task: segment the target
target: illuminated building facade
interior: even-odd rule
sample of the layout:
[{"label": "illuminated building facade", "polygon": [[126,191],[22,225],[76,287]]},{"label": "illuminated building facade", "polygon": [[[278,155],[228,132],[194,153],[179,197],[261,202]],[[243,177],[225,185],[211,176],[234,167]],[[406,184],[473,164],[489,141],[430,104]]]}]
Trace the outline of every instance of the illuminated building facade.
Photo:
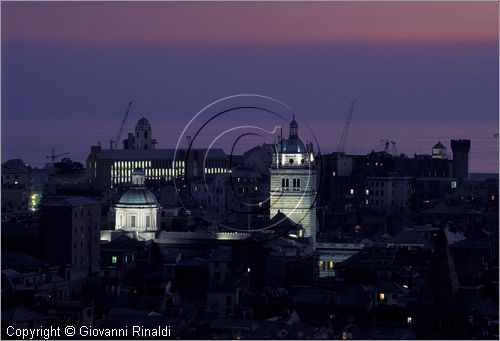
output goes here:
[{"label": "illuminated building facade", "polygon": [[290,129],[289,138],[282,141],[276,147],[276,151],[271,168],[270,199],[270,217],[272,218],[279,212],[283,213],[297,225],[297,230],[294,235],[298,237],[310,238],[311,245],[315,245],[317,227],[315,197],[316,199],[316,172],[313,153],[311,146],[308,147],[303,143],[298,134],[298,125],[294,118],[290,124]]},{"label": "illuminated building facade", "polygon": [[160,207],[156,198],[152,192],[144,186],[145,178],[144,170],[137,168],[132,173],[132,184],[128,190],[122,194],[115,207],[115,230],[122,230],[128,232],[137,232],[144,240],[154,239],[156,234],[157,228],[158,211]]},{"label": "illuminated building facade", "polygon": [[161,180],[170,181],[174,179],[184,180],[186,176],[190,178],[195,177],[200,177],[204,175],[211,176],[229,172],[229,158],[222,149],[190,149],[188,154],[186,149],[160,149],[156,148],[156,140],[152,138],[152,128],[147,119],[141,118],[136,124],[134,133],[129,133],[127,138],[123,140],[123,149],[102,149],[100,145],[91,146],[91,151],[86,161],[87,175],[93,187],[100,190],[116,187],[120,184],[127,184],[132,182],[132,173],[137,167],[144,170],[146,180]]},{"label": "illuminated building facade", "polygon": [[146,180],[161,180],[170,181],[175,178],[181,180],[185,178],[186,174],[190,177],[201,177],[204,173],[208,176],[214,176],[218,174],[227,173],[229,166],[229,158],[222,149],[215,149],[209,150],[205,162],[205,166],[203,163],[207,150],[199,149],[191,150],[187,156],[187,150],[178,150],[176,156],[175,149],[161,149],[139,150],[135,149],[121,150],[104,150],[99,146],[92,146],[90,154],[87,159],[87,169],[90,182],[95,188],[102,189],[112,188],[123,183],[130,183],[132,180],[132,173],[135,168],[143,168]]}]

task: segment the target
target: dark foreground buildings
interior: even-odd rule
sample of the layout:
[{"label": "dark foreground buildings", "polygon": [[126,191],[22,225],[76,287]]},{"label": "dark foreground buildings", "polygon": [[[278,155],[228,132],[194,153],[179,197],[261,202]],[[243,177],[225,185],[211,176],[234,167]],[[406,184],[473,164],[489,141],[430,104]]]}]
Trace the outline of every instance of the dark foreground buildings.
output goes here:
[{"label": "dark foreground buildings", "polygon": [[428,155],[393,155],[384,150],[366,155],[314,154],[311,147],[296,138],[297,122],[292,122],[289,139],[274,145],[256,146],[243,155],[228,157],[223,151],[181,150],[181,160],[175,159],[175,150],[157,149],[148,120],[140,119],[135,132],[124,141],[124,149],[108,150],[93,146],[85,170],[36,172],[20,160],[3,163],[2,185],[2,337],[7,337],[7,326],[18,328],[81,326],[97,328],[126,328],[137,324],[151,329],[168,326],[174,338],[277,339],[380,339],[420,338],[435,339],[498,339],[498,175],[480,178],[468,172],[469,141],[451,141],[451,159],[443,142],[437,142]]}]

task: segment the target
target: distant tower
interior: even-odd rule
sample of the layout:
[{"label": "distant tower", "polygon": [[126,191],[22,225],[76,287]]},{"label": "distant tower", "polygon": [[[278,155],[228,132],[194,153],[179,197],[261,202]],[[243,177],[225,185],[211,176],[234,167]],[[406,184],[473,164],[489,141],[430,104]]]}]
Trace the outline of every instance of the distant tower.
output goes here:
[{"label": "distant tower", "polygon": [[461,178],[463,179],[468,178],[469,172],[469,160],[470,140],[451,140],[451,146],[453,154],[453,176],[457,178]]},{"label": "distant tower", "polygon": [[447,149],[439,140],[438,142],[432,149],[432,158],[437,159],[447,159]]},{"label": "distant tower", "polygon": [[143,169],[137,168],[132,173],[132,184],[128,190],[124,192],[115,206],[115,230],[122,230],[128,232],[136,232],[145,239],[153,239],[157,230],[157,218],[160,207],[155,196],[150,190],[145,187],[145,177]]},{"label": "distant tower", "polygon": [[145,150],[150,149],[155,149],[156,140],[152,139],[152,135],[151,126],[148,121],[148,120],[143,117],[137,123],[135,129],[135,141],[134,145],[135,149]]},{"label": "distant tower", "polygon": [[294,117],[290,125],[290,129],[289,138],[276,145],[276,152],[273,156],[273,160],[271,169],[270,218],[274,217],[279,212],[281,212],[298,225],[296,233],[299,237],[303,237],[310,238],[311,245],[315,245],[317,228],[315,200],[316,192],[316,173],[313,152],[311,146],[307,147],[299,137],[298,130],[298,124]]}]

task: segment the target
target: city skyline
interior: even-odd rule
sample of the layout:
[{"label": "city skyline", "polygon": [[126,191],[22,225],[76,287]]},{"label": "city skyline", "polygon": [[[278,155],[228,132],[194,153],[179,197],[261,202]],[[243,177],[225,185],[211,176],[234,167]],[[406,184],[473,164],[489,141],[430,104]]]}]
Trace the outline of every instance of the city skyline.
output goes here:
[{"label": "city skyline", "polygon": [[174,148],[180,131],[195,113],[214,100],[239,93],[257,93],[277,98],[293,106],[299,118],[306,121],[316,132],[322,151],[329,152],[336,149],[351,98],[356,97],[359,101],[353,117],[346,152],[368,153],[383,139],[395,140],[402,154],[430,153],[430,149],[439,139],[449,147],[449,139],[471,138],[471,172],[498,172],[498,105],[498,14],[496,3],[336,3],[252,3],[224,4],[213,2],[200,4],[184,3],[132,3],[3,3],[2,56],[3,75],[2,112],[2,160],[19,157],[40,167],[53,146],[59,152],[71,152],[70,158],[84,162],[91,144],[99,142],[106,148],[115,136],[128,102],[136,100],[124,131],[131,131],[136,121],[144,115],[150,121],[161,148]]}]

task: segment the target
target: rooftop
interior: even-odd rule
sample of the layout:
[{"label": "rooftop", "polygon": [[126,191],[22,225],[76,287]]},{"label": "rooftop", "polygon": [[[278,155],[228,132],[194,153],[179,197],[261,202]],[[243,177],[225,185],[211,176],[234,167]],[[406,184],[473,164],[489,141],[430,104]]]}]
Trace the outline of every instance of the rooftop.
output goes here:
[{"label": "rooftop", "polygon": [[[107,150],[101,150],[97,155],[98,160],[129,160],[164,159],[174,159],[175,155],[177,160],[182,161],[185,159],[186,149],[179,149],[176,156],[176,149],[151,149],[145,150],[131,149],[111,150],[105,149]],[[222,149],[209,149],[207,158],[216,158],[220,159],[229,157]],[[207,151],[207,149],[191,149],[189,153],[200,152],[204,155]]]},{"label": "rooftop", "polygon": [[42,201],[42,206],[49,206],[53,207],[66,206],[79,206],[96,205],[100,205],[100,203],[94,200],[90,199],[86,197],[70,196],[61,196],[59,197],[45,197]]}]

